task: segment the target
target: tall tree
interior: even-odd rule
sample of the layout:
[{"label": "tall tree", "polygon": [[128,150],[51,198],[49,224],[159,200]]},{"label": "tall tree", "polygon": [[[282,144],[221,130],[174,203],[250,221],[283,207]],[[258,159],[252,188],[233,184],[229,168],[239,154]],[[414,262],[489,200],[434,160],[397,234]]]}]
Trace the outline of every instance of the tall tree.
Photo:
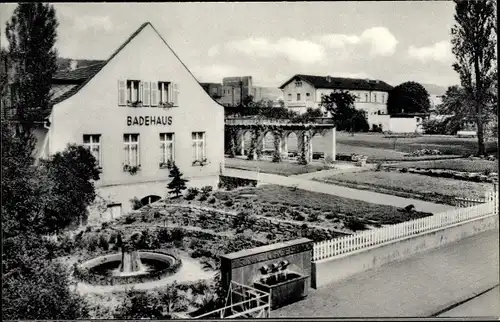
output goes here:
[{"label": "tall tree", "polygon": [[322,97],[321,106],[325,108],[327,112],[331,113],[333,119],[337,129],[341,131],[357,132],[358,131],[368,131],[369,127],[365,112],[361,110],[357,110],[354,105],[355,100],[355,96],[346,91],[335,91]]},{"label": "tall tree", "polygon": [[410,113],[425,113],[429,111],[430,107],[430,103],[429,94],[423,86],[417,82],[409,81],[410,82],[405,82],[393,88],[389,93],[387,104],[388,114]]},{"label": "tall tree", "polygon": [[12,60],[14,100],[12,106],[15,110],[14,118],[17,122],[17,134],[26,137],[31,135],[31,131],[34,126],[34,122],[41,122],[49,113],[51,96],[50,92],[52,76],[57,71],[57,53],[55,46],[58,24],[53,6],[49,4],[27,2],[18,4],[10,20],[6,25],[6,34],[9,44],[9,53]]},{"label": "tall tree", "polygon": [[456,58],[453,68],[459,74],[462,86],[469,101],[473,102],[475,119],[477,128],[478,150],[479,155],[485,155],[484,132],[484,126],[487,121],[488,111],[488,106],[492,107],[491,102],[495,99],[491,89],[494,85],[496,64],[496,45],[497,47],[495,1],[488,0],[472,1],[455,0],[455,25],[451,28],[452,42],[452,51]]}]

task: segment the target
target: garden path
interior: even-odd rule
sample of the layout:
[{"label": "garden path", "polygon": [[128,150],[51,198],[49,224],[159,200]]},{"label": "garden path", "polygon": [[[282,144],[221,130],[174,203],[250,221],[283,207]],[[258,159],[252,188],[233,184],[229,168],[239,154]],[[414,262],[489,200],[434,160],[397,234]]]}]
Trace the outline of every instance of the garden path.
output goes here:
[{"label": "garden path", "polygon": [[348,279],[328,285],[317,290],[310,290],[309,296],[305,299],[271,312],[271,318],[316,317],[430,317],[455,304],[470,298],[499,284],[499,231],[489,231],[412,257],[405,260],[388,264],[376,269],[356,275]]},{"label": "garden path", "polygon": [[253,171],[225,168],[222,175],[228,176],[256,180],[260,182],[285,186],[293,186],[305,190],[334,195],[345,198],[365,201],[376,204],[390,205],[403,208],[410,204],[414,205],[417,211],[436,213],[443,212],[456,208],[452,206],[441,204],[437,204],[420,200],[399,197],[391,195],[374,192],[366,190],[361,190],[299,178],[295,177],[289,177],[272,174],[260,173]]},{"label": "garden path", "polygon": [[335,168],[314,172],[295,175],[290,176],[290,177],[303,179],[310,180],[314,179],[327,177],[338,174],[345,173],[350,172],[348,173],[366,171],[376,168],[376,164],[367,164],[363,167],[356,166],[352,163],[338,163],[340,164],[335,164]]}]

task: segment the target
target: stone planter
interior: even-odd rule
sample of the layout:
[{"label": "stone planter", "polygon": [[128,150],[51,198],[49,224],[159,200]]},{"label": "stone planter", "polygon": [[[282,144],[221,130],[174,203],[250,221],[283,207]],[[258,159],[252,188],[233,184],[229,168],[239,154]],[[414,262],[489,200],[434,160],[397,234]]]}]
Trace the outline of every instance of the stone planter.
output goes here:
[{"label": "stone planter", "polygon": [[291,272],[287,274],[287,280],[285,281],[270,285],[266,284],[261,280],[257,282],[254,282],[254,286],[256,289],[270,293],[271,301],[271,309],[275,309],[287,304],[292,304],[290,303],[296,302],[304,298],[308,295],[308,285],[307,281],[311,277]]}]

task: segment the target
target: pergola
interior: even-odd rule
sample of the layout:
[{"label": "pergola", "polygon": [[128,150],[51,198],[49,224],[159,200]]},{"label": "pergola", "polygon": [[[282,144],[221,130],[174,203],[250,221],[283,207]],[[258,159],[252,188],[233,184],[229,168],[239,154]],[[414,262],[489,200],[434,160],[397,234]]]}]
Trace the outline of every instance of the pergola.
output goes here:
[{"label": "pergola", "polygon": [[[273,162],[280,162],[288,157],[287,137],[292,133],[296,134],[298,141],[298,149],[299,153],[298,160],[300,164],[306,164],[312,161],[313,152],[311,139],[317,134],[320,134],[325,142],[325,148],[324,155],[327,162],[335,161],[336,147],[336,134],[335,125],[328,119],[319,119],[312,123],[294,123],[287,119],[272,119],[260,117],[231,117],[225,119],[225,131],[228,149],[230,156],[241,155],[245,155],[246,150],[248,159],[254,160],[260,158],[262,154],[264,139],[269,132],[274,136],[274,141]],[[246,149],[244,139],[246,132],[251,132],[251,139],[250,146]]]}]

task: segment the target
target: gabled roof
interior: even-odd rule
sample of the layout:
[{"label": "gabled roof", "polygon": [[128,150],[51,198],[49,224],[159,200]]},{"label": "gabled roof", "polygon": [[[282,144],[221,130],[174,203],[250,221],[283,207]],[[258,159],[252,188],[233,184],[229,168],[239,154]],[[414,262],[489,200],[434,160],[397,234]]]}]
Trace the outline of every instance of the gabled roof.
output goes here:
[{"label": "gabled roof", "polygon": [[[196,78],[168,44],[161,35],[150,22],[145,22],[105,61],[93,61],[87,60],[86,63],[92,63],[91,65],[76,69],[72,71],[61,71],[57,72],[53,79],[57,82],[64,83],[78,84],[61,95],[52,100],[53,105],[61,102],[69,98],[77,93],[81,89],[98,73],[126,46],[147,26],[149,25],[182,65],[195,80],[199,83]],[[212,100],[221,106],[221,104],[214,100],[211,96],[207,94]]]},{"label": "gabled roof", "polygon": [[324,76],[320,76],[297,74],[291,78],[278,88],[282,89],[288,84],[294,80],[299,79],[307,82],[317,89],[328,89],[351,90],[367,90],[388,91],[392,90],[392,86],[382,81],[378,80],[361,79],[347,78]]},{"label": "gabled roof", "polygon": [[[148,24],[151,25],[148,21],[139,27],[111,56],[103,63],[93,65],[82,69],[86,70],[80,74],[79,78],[85,76],[88,78],[82,80],[84,81],[80,85],[73,88],[64,94],[53,100],[52,104],[56,104],[61,102],[69,98],[74,95],[82,88],[111,60],[127,45],[145,28]],[[69,74],[67,77],[70,78]],[[63,75],[58,77],[63,77]]]}]

